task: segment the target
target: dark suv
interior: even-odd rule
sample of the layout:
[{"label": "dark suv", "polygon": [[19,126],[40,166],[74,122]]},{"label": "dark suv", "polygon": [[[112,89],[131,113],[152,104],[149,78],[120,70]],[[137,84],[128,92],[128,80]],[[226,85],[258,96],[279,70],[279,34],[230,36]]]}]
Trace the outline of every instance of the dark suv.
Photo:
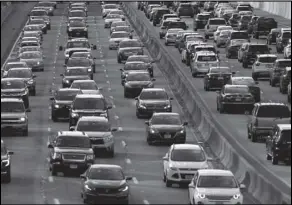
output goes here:
[{"label": "dark suv", "polygon": [[272,164],[277,165],[279,160],[284,161],[288,164],[291,164],[291,124],[276,124],[271,132],[271,135],[267,137],[266,144],[266,156],[267,160],[272,160]]},{"label": "dark suv", "polygon": [[194,9],[190,3],[180,3],[179,7],[177,8],[177,12],[179,17],[182,16],[191,16],[189,17],[193,18],[195,14],[195,10]]},{"label": "dark suv", "polygon": [[153,15],[153,26],[157,26],[155,25],[160,24],[162,17],[164,14],[170,14],[170,10],[166,8],[160,8],[156,10]]},{"label": "dark suv", "polygon": [[75,131],[74,132],[68,131],[60,131],[48,145],[49,150],[49,158],[50,170],[53,176],[56,176],[58,172],[66,173],[66,171],[70,172],[77,171],[83,174],[87,170],[90,165],[94,163],[95,156],[92,148],[90,139],[87,134],[83,132]]},{"label": "dark suv", "polygon": [[103,116],[107,118],[109,118],[109,114],[108,110],[112,108],[112,106],[109,106],[106,101],[103,95],[99,94],[77,94],[74,101],[73,101],[69,116],[69,129],[71,126],[75,126],[78,120],[81,116]]},{"label": "dark suv", "polygon": [[257,55],[260,54],[270,54],[270,52],[271,48],[267,47],[269,46],[265,44],[249,43],[244,46],[241,47],[243,53],[242,58],[242,66],[247,69],[248,65],[252,65],[255,61]]},{"label": "dark suv", "polygon": [[197,31],[199,29],[204,29],[211,15],[208,13],[199,13],[201,14],[197,14],[196,17],[193,22],[193,27],[194,31]]},{"label": "dark suv", "polygon": [[285,45],[286,47],[289,41],[290,38],[291,40],[291,28],[290,30],[282,28],[279,33],[276,39],[276,49],[278,53],[282,53],[284,49]]},{"label": "dark suv", "polygon": [[259,17],[256,21],[254,25],[253,26],[253,34],[254,38],[258,39],[260,35],[268,35],[270,33],[271,29],[277,28],[278,27],[278,23],[276,22],[274,18],[266,17]]},{"label": "dark suv", "polygon": [[80,21],[74,21],[69,23],[68,32],[68,37],[83,37],[88,38],[88,33],[87,26],[84,22]]},{"label": "dark suv", "polygon": [[1,141],[1,181],[8,183],[11,181],[11,162],[10,155],[14,154],[13,153],[12,151],[8,151],[2,139]]}]

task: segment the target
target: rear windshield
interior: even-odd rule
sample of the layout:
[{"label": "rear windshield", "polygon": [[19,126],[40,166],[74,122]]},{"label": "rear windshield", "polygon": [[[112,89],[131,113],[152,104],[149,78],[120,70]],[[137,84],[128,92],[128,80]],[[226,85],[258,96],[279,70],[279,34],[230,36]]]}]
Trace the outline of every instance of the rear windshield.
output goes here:
[{"label": "rear windshield", "polygon": [[184,22],[170,22],[168,26],[170,28],[179,28],[186,29],[186,23]]},{"label": "rear windshield", "polygon": [[216,61],[217,59],[217,57],[212,55],[208,56],[198,56],[197,61],[201,61],[205,62],[212,61]]},{"label": "rear windshield", "polygon": [[209,24],[210,22],[210,25],[225,25],[226,24],[225,20],[221,20],[218,19],[214,20],[210,20]]},{"label": "rear windshield", "polygon": [[286,60],[288,61],[284,60],[286,61],[279,61],[278,63],[279,67],[283,68],[287,67],[291,67],[291,60]]},{"label": "rear windshield", "polygon": [[231,94],[236,93],[240,93],[245,94],[249,93],[249,91],[248,87],[228,87],[226,88],[225,89],[225,93],[229,93]]},{"label": "rear windshield", "polygon": [[287,142],[285,143],[290,142],[291,142],[291,130],[283,130],[281,133],[281,138],[279,139],[283,142]]},{"label": "rear windshield", "polygon": [[249,52],[253,52],[254,53],[258,52],[262,54],[265,54],[269,53],[269,50],[267,45],[251,45],[249,51]]},{"label": "rear windshield", "polygon": [[208,20],[210,17],[210,15],[198,15],[198,20]]},{"label": "rear windshield", "polygon": [[290,111],[288,107],[286,106],[273,106],[269,105],[271,106],[262,106],[259,108],[257,116],[259,117],[272,118],[289,118],[290,116]]},{"label": "rear windshield", "polygon": [[231,35],[231,39],[249,39],[248,33],[246,32],[232,32]]},{"label": "rear windshield", "polygon": [[80,91],[75,91],[75,90],[73,91],[57,91],[56,96],[55,94],[55,98],[56,100],[65,101],[73,101],[75,97],[79,92],[80,94]]},{"label": "rear windshield", "polygon": [[252,9],[250,7],[246,6],[241,6],[237,7],[237,10],[240,11],[249,11]]},{"label": "rear windshield", "polygon": [[259,62],[264,63],[274,63],[276,61],[277,57],[262,57],[258,59]]}]

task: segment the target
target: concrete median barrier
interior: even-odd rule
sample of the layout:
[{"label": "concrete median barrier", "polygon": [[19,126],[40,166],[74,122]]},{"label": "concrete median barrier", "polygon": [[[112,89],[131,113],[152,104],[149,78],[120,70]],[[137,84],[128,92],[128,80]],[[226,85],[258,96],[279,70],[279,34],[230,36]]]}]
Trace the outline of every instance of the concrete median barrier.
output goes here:
[{"label": "concrete median barrier", "polygon": [[13,6],[9,1],[3,8],[1,6],[1,28],[3,24],[12,12],[14,7]]},{"label": "concrete median barrier", "polygon": [[152,58],[157,60],[157,63],[159,67],[168,80],[170,85],[174,92],[179,94],[179,102],[190,117],[192,121],[191,123],[195,125],[202,136],[205,142],[211,149],[225,167],[233,172],[239,181],[247,186],[247,191],[255,198],[264,204],[282,204],[286,203],[291,204],[291,188],[285,183],[271,173],[243,148],[227,130],[219,124],[209,109],[205,104],[199,94],[186,77],[180,70],[179,66],[172,58],[168,52],[167,49],[159,39],[159,36],[154,36],[143,21],[138,18],[137,11],[133,6],[133,3],[125,2],[123,5],[123,9],[132,25],[151,55]]}]

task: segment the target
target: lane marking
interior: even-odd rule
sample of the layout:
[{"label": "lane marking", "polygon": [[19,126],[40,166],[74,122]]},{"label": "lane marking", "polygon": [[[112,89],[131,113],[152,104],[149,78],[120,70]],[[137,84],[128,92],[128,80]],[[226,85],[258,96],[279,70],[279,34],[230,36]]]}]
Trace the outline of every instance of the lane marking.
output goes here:
[{"label": "lane marking", "polygon": [[123,141],[125,140],[121,141],[121,143],[123,147],[123,148],[127,147],[127,145],[125,141]]},{"label": "lane marking", "polygon": [[109,98],[114,99],[113,96],[109,96]]},{"label": "lane marking", "polygon": [[145,205],[149,205],[150,204],[149,201],[144,199],[143,202]]},{"label": "lane marking", "polygon": [[108,91],[111,91],[111,88],[108,88]]},{"label": "lane marking", "polygon": [[126,162],[127,164],[131,164],[131,160],[128,158],[126,158]]},{"label": "lane marking", "polygon": [[48,132],[51,132],[51,128],[49,126],[48,128]]},{"label": "lane marking", "polygon": [[55,205],[56,204],[60,204],[60,203],[59,199],[55,198],[53,200]]},{"label": "lane marking", "polygon": [[134,183],[137,184],[139,184],[139,182],[136,177],[134,177],[132,178]]},{"label": "lane marking", "polygon": [[118,131],[123,131],[123,128],[122,127],[118,127]]},{"label": "lane marking", "polygon": [[115,120],[119,120],[119,118],[116,114],[116,116],[114,116]]},{"label": "lane marking", "polygon": [[51,176],[49,176],[48,179],[49,182],[53,183],[54,182],[54,178]]}]

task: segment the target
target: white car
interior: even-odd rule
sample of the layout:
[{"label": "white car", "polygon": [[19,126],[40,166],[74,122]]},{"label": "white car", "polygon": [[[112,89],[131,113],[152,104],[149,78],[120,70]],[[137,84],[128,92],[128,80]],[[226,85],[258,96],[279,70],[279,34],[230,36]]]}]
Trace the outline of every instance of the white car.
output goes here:
[{"label": "white car", "polygon": [[216,43],[218,37],[221,31],[226,30],[232,31],[234,29],[230,26],[218,26],[216,31],[215,31],[213,36],[214,38],[214,42]]},{"label": "white car", "polygon": [[189,200],[189,204],[243,204],[243,198],[242,191],[246,188],[244,184],[239,184],[237,180],[234,176],[232,172],[228,170],[210,169],[202,169],[197,171],[197,172],[189,185],[188,192]]},{"label": "white car", "polygon": [[[68,40],[67,44],[66,45],[64,53],[65,59],[65,64],[69,58],[70,51],[79,51],[77,50],[91,52],[92,47],[91,46],[88,41],[88,39],[82,38],[76,38],[74,39]],[[63,47],[61,46],[60,45],[59,50],[63,50]],[[93,49],[96,49],[95,45],[94,47],[93,45]]]},{"label": "white car", "polygon": [[248,45],[250,43],[248,42],[244,43],[242,43],[241,46],[238,51],[238,58],[237,56],[238,62],[242,62],[243,54],[243,53]]},{"label": "white car", "polygon": [[254,63],[252,66],[252,76],[255,81],[259,80],[257,79],[260,78],[270,78],[270,70],[273,69],[274,64],[277,59],[277,55],[271,54],[258,54],[256,58]]},{"label": "white car", "polygon": [[199,51],[201,52],[196,52],[190,63],[190,67],[191,71],[193,77],[196,77],[200,74],[204,75],[208,73],[210,67],[218,67],[219,65],[219,59],[217,54],[213,52],[205,51]]},{"label": "white car", "polygon": [[187,41],[186,46],[182,51],[181,54],[181,60],[182,62],[187,64],[188,65],[189,65],[189,61],[188,57],[192,57],[191,56],[188,56],[188,52],[189,54],[190,55],[192,53],[193,54],[195,50],[196,46],[201,45],[208,45],[204,42],[200,41]]},{"label": "white car", "polygon": [[123,31],[121,32],[113,32],[111,35],[111,36],[109,40],[109,48],[110,50],[114,49],[118,49],[119,44],[122,40],[129,39],[130,39],[130,34],[127,32]]},{"label": "white car", "polygon": [[289,40],[289,42],[287,46],[285,47],[284,48],[284,52],[283,50],[284,54],[284,58],[288,59],[291,58],[291,40]]},{"label": "white car", "polygon": [[107,15],[105,19],[104,28],[110,28],[112,23],[112,22],[117,21],[122,21],[122,16],[118,14],[110,14],[108,15]]},{"label": "white car", "polygon": [[196,172],[200,169],[209,169],[208,161],[211,158],[207,158],[206,154],[204,150],[200,145],[190,144],[173,144],[168,151],[163,159],[163,174],[164,178],[163,178],[165,182],[167,187],[171,187],[175,183],[181,184],[186,183],[190,183],[191,180]]},{"label": "white car", "polygon": [[253,15],[253,12],[251,11],[241,11],[238,13],[240,16],[249,15],[247,16],[252,15]]},{"label": "white car", "polygon": [[209,37],[213,37],[214,36],[214,32],[216,32],[217,28],[217,27],[222,26],[226,26],[227,23],[226,22],[224,18],[211,18],[207,21],[209,22],[205,25],[205,29],[204,36],[205,34],[205,39],[209,39]]},{"label": "white car", "polygon": [[183,29],[179,28],[176,28],[172,29],[168,29],[166,34],[165,37],[165,45],[167,45],[171,43],[174,44],[177,36],[178,32],[183,31],[184,31]]},{"label": "white car", "polygon": [[123,11],[118,9],[114,10],[112,10],[107,14],[116,14],[120,15],[123,21],[125,21],[125,15]]},{"label": "white car", "polygon": [[119,6],[115,4],[106,4],[102,5],[102,16],[105,17],[109,12],[110,14],[110,11],[119,9]]},{"label": "white car", "polygon": [[115,21],[113,22],[112,23],[110,29],[110,35],[112,33],[117,26],[128,26],[127,22],[123,21]]},{"label": "white car", "polygon": [[100,90],[101,90],[98,86],[94,80],[74,80],[73,83],[72,83],[70,88],[75,89],[79,89],[81,90],[83,94],[100,94]]},{"label": "white car", "polygon": [[218,48],[222,46],[226,46],[226,45],[231,34],[232,30],[224,30],[220,32],[216,37],[216,45]]}]

